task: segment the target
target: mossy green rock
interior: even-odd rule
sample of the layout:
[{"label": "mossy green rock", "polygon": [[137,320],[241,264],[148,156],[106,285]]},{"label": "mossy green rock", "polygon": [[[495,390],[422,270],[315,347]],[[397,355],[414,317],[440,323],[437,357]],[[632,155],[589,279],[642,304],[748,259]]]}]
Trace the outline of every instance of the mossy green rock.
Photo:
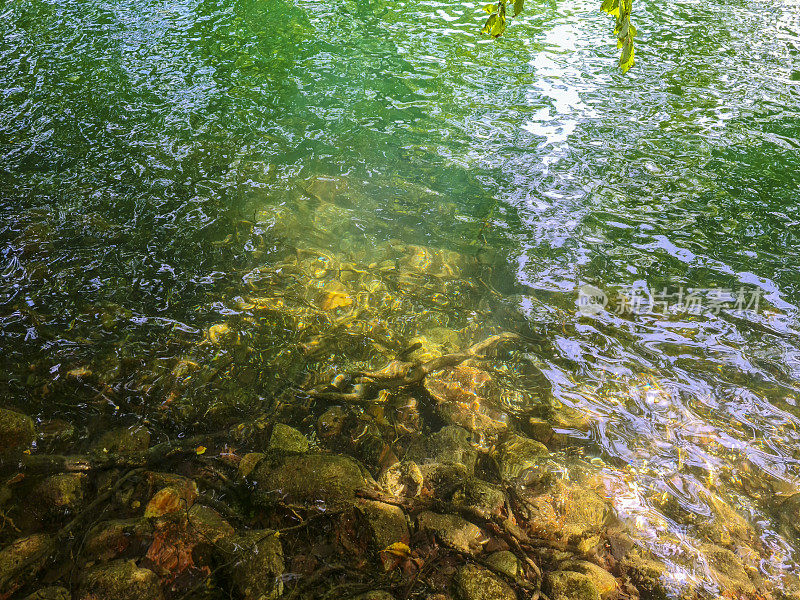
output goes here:
[{"label": "mossy green rock", "polygon": [[551,600],[600,600],[600,595],[591,578],[585,574],[572,571],[556,571],[547,574],[545,578],[545,584],[544,588]]},{"label": "mossy green rock", "polygon": [[588,576],[592,581],[599,594],[604,598],[611,596],[618,590],[618,583],[615,577],[610,573],[598,565],[587,561],[569,561],[560,565],[561,570],[578,572]]},{"label": "mossy green rock", "polygon": [[664,600],[667,596],[667,591],[662,581],[667,569],[663,563],[641,556],[635,551],[626,556],[621,565],[622,570],[630,579],[637,589],[642,600]]},{"label": "mossy green rock", "polygon": [[224,538],[218,546],[222,553],[221,560],[230,561],[232,556],[236,558],[227,568],[229,576],[234,588],[244,600],[274,600],[283,593],[283,583],[281,576],[284,570],[284,564],[282,546],[275,531],[267,530],[252,530]]},{"label": "mossy green rock", "polygon": [[442,514],[426,511],[418,514],[417,521],[419,530],[433,533],[440,542],[459,551],[475,555],[481,552],[485,536],[479,527],[457,515],[449,514]]},{"label": "mossy green rock", "polygon": [[532,439],[511,433],[499,446],[496,457],[502,478],[507,481],[523,478],[530,478],[531,473],[541,466],[542,460],[549,455],[549,450],[543,444]]},{"label": "mossy green rock", "polygon": [[517,596],[512,588],[504,581],[487,569],[474,565],[467,565],[458,569],[453,579],[453,592],[456,600],[516,600]]},{"label": "mossy green rock", "polygon": [[518,558],[511,552],[507,550],[503,551],[495,551],[486,558],[486,562],[498,570],[512,577],[516,577],[519,573],[520,567]]},{"label": "mossy green rock", "polygon": [[80,473],[63,473],[47,477],[34,487],[33,491],[28,501],[32,506],[33,510],[44,517],[55,517],[74,512],[82,506],[84,501],[84,483],[87,475]]},{"label": "mossy green rock", "polygon": [[256,485],[258,491],[290,502],[315,504],[319,502],[339,506],[355,501],[355,491],[375,484],[355,460],[349,457],[326,454],[307,453],[303,455],[290,455],[276,461],[262,460],[251,473],[250,478]]},{"label": "mossy green rock", "polygon": [[396,506],[377,501],[363,500],[360,507],[365,516],[372,534],[373,541],[378,550],[382,550],[397,542],[408,544],[410,537],[405,515],[402,509]]},{"label": "mossy green rock", "polygon": [[479,479],[473,478],[469,478],[463,482],[460,488],[456,490],[452,497],[452,502],[457,505],[467,507],[475,508],[489,514],[501,514],[505,507],[505,495],[500,487]]},{"label": "mossy green rock", "polygon": [[270,450],[276,450],[286,452],[297,452],[302,453],[308,451],[309,444],[308,440],[301,432],[294,428],[278,422],[273,428],[268,446]]},{"label": "mossy green rock", "polygon": [[0,408],[0,455],[8,453],[17,450],[23,450],[30,447],[36,436],[35,426],[31,418],[21,413],[7,409]]},{"label": "mossy green rock", "polygon": [[133,560],[119,560],[91,568],[87,571],[82,581],[78,595],[78,600],[161,600],[163,596],[157,575],[152,571],[143,568],[139,568]]},{"label": "mossy green rock", "polygon": [[70,600],[71,596],[69,590],[63,587],[57,586],[51,586],[49,587],[42,588],[25,597],[25,600]]},{"label": "mossy green rock", "polygon": [[[51,537],[45,534],[37,534],[17,539],[0,552],[0,593],[12,592],[28,582],[38,573],[53,549],[53,541]],[[35,556],[41,556],[41,558],[28,563]]]},{"label": "mossy green rock", "polygon": [[712,544],[705,544],[700,547],[700,552],[706,559],[713,579],[720,586],[720,590],[725,597],[735,596],[756,596],[756,589],[749,577],[739,557],[728,549]]},{"label": "mossy green rock", "polygon": [[148,430],[141,426],[130,427],[113,429],[104,433],[94,445],[96,451],[119,454],[123,454],[146,450],[149,446],[150,442],[150,434]]},{"label": "mossy green rock", "polygon": [[444,427],[438,432],[429,437],[426,446],[430,457],[436,461],[454,463],[463,465],[469,473],[473,473],[477,456],[477,452],[471,443],[471,433],[462,427],[450,425]]}]

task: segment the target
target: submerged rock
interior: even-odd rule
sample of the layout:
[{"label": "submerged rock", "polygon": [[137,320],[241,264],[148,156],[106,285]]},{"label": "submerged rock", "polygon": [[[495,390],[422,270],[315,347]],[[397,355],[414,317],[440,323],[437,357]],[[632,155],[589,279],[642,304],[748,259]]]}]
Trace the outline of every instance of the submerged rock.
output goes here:
[{"label": "submerged rock", "polygon": [[477,456],[477,450],[472,446],[470,432],[462,427],[450,425],[444,427],[439,431],[428,438],[426,447],[431,458],[438,462],[445,462],[461,464],[465,467],[469,473],[473,473]]},{"label": "submerged rock", "polygon": [[463,345],[458,333],[454,330],[442,327],[434,327],[425,331],[424,335],[419,335],[409,340],[409,345],[419,344],[419,348],[412,355],[414,359],[423,362],[442,356],[442,355],[459,351]]},{"label": "submerged rock", "polygon": [[302,453],[307,451],[309,446],[308,440],[301,432],[294,428],[281,423],[276,423],[273,428],[269,442],[268,448],[272,450],[277,450],[285,452],[297,452]]},{"label": "submerged rock", "polygon": [[526,437],[515,434],[509,434],[497,448],[496,458],[502,479],[506,481],[515,481],[522,480],[521,483],[528,483],[542,479],[543,474],[538,472],[542,469],[543,463],[542,459],[549,456],[549,450],[541,443]]},{"label": "submerged rock", "polygon": [[193,486],[186,486],[182,487],[174,486],[168,486],[160,490],[151,498],[146,507],[144,514],[144,518],[151,518],[160,517],[168,514],[186,510],[192,506],[198,495],[196,484]]},{"label": "submerged rock", "polygon": [[347,412],[345,408],[338,406],[333,406],[324,412],[317,421],[317,434],[323,439],[335,437],[341,434],[347,416]]},{"label": "submerged rock", "polygon": [[585,574],[572,571],[554,571],[546,574],[543,588],[551,600],[600,600],[600,595],[591,578]]},{"label": "submerged rock", "polygon": [[58,586],[51,586],[40,589],[25,597],[25,600],[70,600],[71,595],[68,589]]},{"label": "submerged rock", "polygon": [[558,536],[569,542],[579,545],[580,550],[588,553],[592,551],[594,546],[600,542],[598,535],[606,521],[611,510],[609,504],[591,489],[576,485],[569,485],[558,479],[545,493],[528,498],[529,521],[533,529],[549,536]]},{"label": "submerged rock", "polygon": [[587,561],[567,561],[559,565],[559,569],[565,571],[572,571],[583,574],[590,578],[593,584],[602,598],[606,598],[613,595],[618,589],[619,585],[615,577],[610,573],[598,565]]},{"label": "submerged rock", "polygon": [[476,478],[468,478],[463,483],[459,489],[453,494],[451,501],[455,504],[461,506],[474,508],[488,514],[501,514],[505,508],[505,495],[500,487]]},{"label": "submerged rock", "polygon": [[424,487],[436,497],[442,499],[450,498],[457,489],[462,486],[464,482],[469,476],[467,469],[464,465],[455,463],[438,463],[434,462],[421,465],[420,470],[424,476]]},{"label": "submerged rock", "polygon": [[441,543],[459,551],[475,555],[480,553],[487,538],[479,527],[457,515],[447,514],[440,514],[426,511],[419,514],[417,518],[418,527],[420,531],[428,531],[434,534]]},{"label": "submerged rock", "polygon": [[234,534],[234,529],[216,510],[201,504],[194,504],[187,513],[188,525],[193,530],[206,542],[215,543],[221,539],[230,536]]},{"label": "submerged rock", "polygon": [[457,600],[516,600],[517,596],[512,588],[498,576],[485,568],[470,564],[459,568],[456,572],[452,582],[454,595]]},{"label": "submerged rock", "polygon": [[354,502],[356,490],[375,484],[369,476],[353,458],[329,454],[307,453],[303,455],[289,455],[276,462],[266,460],[260,461],[249,476],[259,491],[282,499],[289,502],[313,504],[320,502],[335,505]]},{"label": "submerged rock", "polygon": [[0,455],[16,450],[22,450],[30,447],[36,437],[36,433],[33,421],[30,417],[21,413],[0,407]]},{"label": "submerged rock", "polygon": [[151,570],[137,567],[133,560],[118,560],[110,563],[90,568],[86,573],[81,584],[78,595],[78,600],[160,600],[164,597],[156,574]]},{"label": "submerged rock", "polygon": [[380,487],[390,495],[401,497],[416,497],[421,493],[424,483],[424,476],[421,469],[417,463],[413,461],[406,460],[394,464],[384,471],[379,478],[378,483]]},{"label": "submerged rock", "polygon": [[252,530],[226,538],[219,544],[223,554],[220,558],[228,563],[232,556],[236,557],[227,570],[234,588],[245,600],[272,600],[277,598],[283,593],[283,582],[281,578],[285,567],[282,546],[275,531],[270,530]]},{"label": "submerged rock", "polygon": [[493,438],[508,428],[507,415],[493,407],[493,401],[489,397],[497,395],[491,385],[492,379],[488,373],[474,367],[460,365],[450,370],[427,377],[425,381],[425,388],[437,402],[437,412],[441,418],[452,425],[458,425],[472,432],[483,440]]},{"label": "submerged rock", "polygon": [[87,476],[82,473],[64,473],[47,477],[34,487],[28,502],[34,512],[45,518],[57,518],[76,511],[84,504],[84,492],[83,487]]},{"label": "submerged rock", "polygon": [[375,501],[363,500],[360,507],[365,515],[371,531],[373,541],[378,550],[382,550],[397,542],[409,543],[410,535],[404,512],[397,506]]},{"label": "submerged rock", "polygon": [[491,554],[486,558],[486,562],[495,568],[511,577],[515,577],[519,574],[520,568],[519,560],[513,553],[507,550],[502,551],[498,551]]},{"label": "submerged rock", "polygon": [[702,498],[713,512],[713,518],[698,518],[696,524],[700,532],[709,542],[722,546],[738,545],[756,547],[758,536],[753,527],[737,511],[721,498],[709,493],[703,493]]},{"label": "submerged rock", "polygon": [[390,593],[382,590],[376,590],[374,591],[370,591],[359,595],[352,598],[352,600],[395,600],[394,596]]},{"label": "submerged rock", "polygon": [[[0,552],[0,593],[9,593],[21,587],[33,579],[45,563],[53,549],[53,539],[45,534],[37,534],[17,539]],[[35,556],[42,556],[38,560],[33,560]]]},{"label": "submerged rock", "polygon": [[637,552],[630,552],[621,563],[621,571],[628,576],[637,589],[642,600],[664,600],[669,596],[664,583],[664,576],[666,572],[666,568],[664,564],[658,561],[642,556]]},{"label": "submerged rock", "polygon": [[756,596],[756,589],[748,575],[739,557],[730,550],[713,544],[705,544],[701,546],[700,551],[707,563],[711,577],[720,587],[722,593],[726,596]]},{"label": "submerged rock", "polygon": [[231,328],[229,324],[225,323],[211,325],[207,331],[207,338],[214,346],[225,346],[237,344],[239,340],[239,334]]},{"label": "submerged rock", "polygon": [[84,557],[89,560],[106,562],[118,557],[124,553],[132,546],[144,546],[144,536],[151,531],[139,519],[109,520],[98,524],[88,531],[84,545]]},{"label": "submerged rock", "polygon": [[240,478],[248,478],[255,468],[266,456],[264,453],[248,453],[241,460],[238,467],[238,474]]},{"label": "submerged rock", "polygon": [[150,433],[146,428],[139,426],[114,429],[103,434],[93,447],[97,450],[104,452],[124,454],[133,452],[146,450],[149,446],[150,442]]}]

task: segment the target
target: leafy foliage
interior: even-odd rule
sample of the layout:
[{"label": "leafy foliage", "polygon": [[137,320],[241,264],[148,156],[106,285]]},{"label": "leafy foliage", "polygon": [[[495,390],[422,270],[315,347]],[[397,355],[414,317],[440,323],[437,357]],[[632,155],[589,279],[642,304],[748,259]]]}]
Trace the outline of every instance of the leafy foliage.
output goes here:
[{"label": "leafy foliage", "polygon": [[[506,28],[506,0],[499,0],[496,5],[488,5],[483,8],[490,15],[481,31],[482,34],[488,34],[495,38],[500,37],[504,32]],[[515,0],[515,8],[518,3],[521,10],[522,0]]]},{"label": "leafy foliage", "polygon": [[636,34],[636,28],[631,24],[630,19],[632,8],[632,0],[604,0],[600,9],[617,18],[614,33],[617,38],[617,47],[622,49],[619,62],[620,66],[624,74],[634,63],[634,45],[633,38]]},{"label": "leafy foliage", "polygon": [[[603,0],[601,9],[616,18],[614,34],[617,38],[617,47],[621,49],[619,65],[623,72],[627,72],[634,63],[634,46],[633,39],[636,34],[636,28],[631,24],[630,19],[632,8],[632,0]],[[490,35],[494,38],[500,37],[506,31],[506,8],[507,0],[498,0],[497,4],[491,4],[484,7],[489,16],[480,33]],[[514,0],[514,17],[520,14],[523,8],[524,0]]]}]

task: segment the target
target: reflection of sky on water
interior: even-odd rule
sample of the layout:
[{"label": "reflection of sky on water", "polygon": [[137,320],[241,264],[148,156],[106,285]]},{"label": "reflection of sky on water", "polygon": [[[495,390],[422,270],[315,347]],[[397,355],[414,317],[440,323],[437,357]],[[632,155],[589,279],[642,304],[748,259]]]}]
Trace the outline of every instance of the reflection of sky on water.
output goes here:
[{"label": "reflection of sky on water", "polygon": [[[528,175],[511,194],[527,226],[517,258],[517,280],[533,289],[569,293],[587,281],[610,292],[637,285],[652,295],[665,283],[646,268],[662,260],[676,273],[710,273],[712,283],[678,278],[676,286],[759,290],[762,308],[735,316],[727,312],[695,318],[681,314],[621,317],[608,311],[576,328],[579,337],[559,346],[560,357],[583,363],[574,383],[553,364],[549,373],[556,398],[597,418],[592,436],[606,454],[629,465],[611,475],[609,495],[645,541],[662,556],[674,555],[673,582],[696,583],[710,580],[705,565],[694,562],[701,539],[693,528],[667,517],[653,501],[667,494],[688,514],[711,516],[707,498],[718,495],[758,525],[768,555],[761,567],[765,573],[781,574],[795,558],[789,541],[764,512],[764,503],[748,495],[748,486],[764,484],[800,491],[800,465],[797,452],[800,418],[784,409],[798,404],[798,306],[778,280],[758,270],[738,268],[719,247],[698,245],[673,222],[665,229],[666,217],[687,215],[687,232],[706,207],[696,198],[719,195],[728,173],[706,168],[718,150],[767,141],[784,150],[796,146],[796,141],[773,131],[792,105],[790,88],[775,85],[775,77],[788,81],[800,38],[800,21],[794,1],[770,18],[755,4],[738,9],[730,20],[731,7],[685,2],[670,7],[639,5],[640,45],[639,64],[627,78],[597,66],[598,23],[574,17],[597,8],[584,2],[563,3],[538,38],[544,49],[533,53],[529,63],[534,74],[525,96],[530,108],[519,128],[532,136],[528,154],[512,168]],[[717,45],[718,60],[693,62],[685,53],[698,48],[698,35]],[[764,370],[765,361],[781,364],[785,377],[778,386]],[[620,346],[611,329],[632,337],[646,353]],[[659,49],[650,45],[656,11],[661,13]],[[707,11],[715,20],[687,25],[691,12]],[[755,161],[745,149],[732,153],[732,161]],[[736,243],[754,259],[762,255],[745,242]],[[699,366],[706,361],[722,365],[715,371]],[[532,312],[532,302],[519,301],[521,311]],[[569,323],[572,306],[566,302],[564,319]],[[751,326],[770,333],[753,337]],[[756,30],[758,39],[740,46]],[[619,275],[622,268],[631,274],[629,281]],[[608,342],[600,351],[597,337]],[[782,67],[771,71],[771,60]]]}]

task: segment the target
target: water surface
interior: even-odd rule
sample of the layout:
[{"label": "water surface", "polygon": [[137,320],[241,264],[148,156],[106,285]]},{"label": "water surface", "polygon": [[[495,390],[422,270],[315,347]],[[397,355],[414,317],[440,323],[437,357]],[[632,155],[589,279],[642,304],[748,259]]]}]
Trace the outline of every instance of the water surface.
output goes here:
[{"label": "water surface", "polygon": [[[616,69],[610,22],[591,0],[531,4],[497,42],[478,36],[483,14],[478,3],[450,2],[191,0],[3,0],[0,6],[0,337],[3,352],[0,391],[11,405],[42,418],[78,422],[88,435],[110,425],[143,421],[164,435],[213,426],[299,384],[309,373],[382,363],[403,344],[442,328],[459,332],[464,344],[497,330],[514,330],[541,342],[509,360],[507,412],[521,422],[569,408],[584,418],[554,423],[564,442],[605,466],[607,494],[653,550],[675,563],[675,584],[708,579],[697,556],[699,522],[719,518],[718,500],[731,507],[759,532],[762,575],[775,581],[794,570],[800,545],[790,509],[800,492],[800,323],[800,4],[738,0],[636,2],[637,65],[625,76]],[[273,286],[289,304],[303,307],[305,288],[273,274],[297,251],[314,253],[324,281],[328,263],[368,273],[391,298],[373,310],[360,303],[302,326],[253,302]],[[207,329],[217,323],[231,323],[245,342],[228,351],[209,350]],[[603,292],[607,305],[581,309],[584,285]],[[214,373],[189,383],[181,369],[192,362]],[[416,278],[381,271],[382,260],[406,266]],[[304,351],[320,332],[333,332],[320,353]],[[75,377],[79,369],[91,369],[95,379]]]}]

